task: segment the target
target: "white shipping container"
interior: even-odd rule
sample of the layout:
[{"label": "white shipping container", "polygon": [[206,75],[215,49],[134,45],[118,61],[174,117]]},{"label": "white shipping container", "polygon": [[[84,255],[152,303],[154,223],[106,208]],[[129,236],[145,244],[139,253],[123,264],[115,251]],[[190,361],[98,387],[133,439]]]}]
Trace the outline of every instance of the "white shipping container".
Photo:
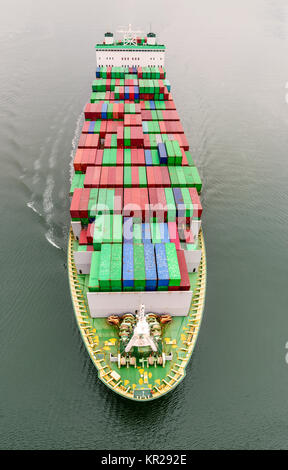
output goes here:
[{"label": "white shipping container", "polygon": [[201,220],[192,220],[191,223],[191,228],[194,238],[197,239],[198,237],[199,232],[201,227]]},{"label": "white shipping container", "polygon": [[78,240],[79,239],[82,228],[81,223],[80,221],[71,221],[72,230],[75,238]]},{"label": "white shipping container", "polygon": [[184,250],[185,258],[187,266],[188,272],[190,273],[199,271],[198,270],[201,259],[202,251],[200,250]]},{"label": "white shipping container", "polygon": [[86,265],[86,264],[90,266],[91,264],[91,260],[93,251],[74,251],[74,260],[76,267],[79,265]]},{"label": "white shipping container", "polygon": [[90,313],[92,317],[106,317],[113,314],[120,315],[130,312],[134,313],[136,309],[139,310],[139,305],[144,304],[146,312],[153,312],[159,314],[169,314],[173,316],[187,316],[189,312],[193,292],[191,291],[155,291],[151,292],[147,291],[133,292],[87,292],[88,301]]},{"label": "white shipping container", "polygon": [[78,274],[90,274],[90,269],[91,263],[89,264],[80,264],[76,265],[76,262],[75,264],[77,271]]}]

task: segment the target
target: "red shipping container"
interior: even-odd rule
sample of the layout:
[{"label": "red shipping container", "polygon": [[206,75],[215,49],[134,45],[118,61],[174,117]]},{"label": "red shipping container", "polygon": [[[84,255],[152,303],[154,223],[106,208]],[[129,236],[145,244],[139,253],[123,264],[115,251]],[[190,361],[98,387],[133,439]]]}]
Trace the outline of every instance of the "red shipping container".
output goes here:
[{"label": "red shipping container", "polygon": [[94,119],[91,116],[91,103],[87,103],[84,109],[84,113],[85,119]]},{"label": "red shipping container", "polygon": [[158,121],[159,126],[161,134],[165,134],[169,132],[167,130],[166,127],[165,122],[163,121]]},{"label": "red shipping container", "polygon": [[75,154],[73,166],[74,166],[74,170],[80,172],[81,170],[81,161],[82,157],[83,149],[77,149],[76,153]]},{"label": "red shipping container", "polygon": [[87,245],[87,228],[83,228],[80,233],[79,241],[79,245]]},{"label": "red shipping container", "polygon": [[140,192],[140,203],[142,214],[142,221],[149,220],[149,205],[148,188],[136,188],[136,190],[139,194]]},{"label": "red shipping container", "polygon": [[125,114],[124,117],[124,126],[130,126],[130,116],[132,115],[128,114]]},{"label": "red shipping container", "polygon": [[123,127],[118,127],[117,130],[117,145],[119,148],[123,148],[124,144],[124,131]]},{"label": "red shipping container", "polygon": [[144,150],[143,148],[139,148],[137,149],[138,157],[138,165],[141,166],[145,166],[145,155]]},{"label": "red shipping container", "polygon": [[174,133],[173,136],[174,140],[178,140],[180,147],[181,147],[186,151],[190,150],[189,149],[189,145],[186,137],[185,134],[180,134]]},{"label": "red shipping container", "polygon": [[119,188],[123,187],[123,166],[119,166],[115,167],[116,172],[115,181],[115,188]]},{"label": "red shipping container", "polygon": [[104,147],[107,148],[111,148],[111,140],[112,134],[106,134],[105,140],[104,143]]},{"label": "red shipping container", "polygon": [[80,136],[78,143],[78,148],[84,148],[86,144],[86,140],[88,136],[88,134],[83,134],[83,132]]},{"label": "red shipping container", "polygon": [[162,175],[161,171],[161,167],[159,166],[150,166],[152,167],[147,167],[152,169],[154,174],[155,187],[163,187]]},{"label": "red shipping container", "polygon": [[108,186],[108,185],[109,167],[105,166],[102,166],[101,176],[100,181],[100,187],[105,188],[109,187]]},{"label": "red shipping container", "polygon": [[123,188],[117,188],[115,189],[114,206],[114,214],[122,214],[123,208]]},{"label": "red shipping container", "polygon": [[[132,166],[131,169],[131,175],[132,187],[139,187],[139,170],[137,166]],[[137,156],[137,153],[136,154]]]},{"label": "red shipping container", "polygon": [[122,166],[124,161],[124,152],[123,148],[117,148],[116,162],[117,166]]},{"label": "red shipping container", "polygon": [[189,165],[185,152],[183,148],[181,148],[182,158],[182,166],[189,166]]},{"label": "red shipping container", "polygon": [[161,222],[166,222],[167,220],[167,204],[165,192],[165,191],[164,187],[159,188],[156,188],[157,197],[159,209],[160,207],[163,214],[159,220]]},{"label": "red shipping container", "polygon": [[131,150],[131,165],[133,166],[137,166],[138,164],[138,154],[137,149],[133,148]]},{"label": "red shipping container", "polygon": [[[103,120],[104,121],[101,121],[99,136],[100,134],[100,138],[105,138],[107,125],[107,121]],[[96,135],[98,135],[97,133]]]},{"label": "red shipping container", "polygon": [[185,255],[183,250],[178,250],[176,247],[176,250],[178,261],[179,268],[181,276],[180,290],[189,290],[190,288],[190,282],[189,275],[186,262]]},{"label": "red shipping container", "polygon": [[[119,119],[124,119],[124,103],[119,103]],[[123,89],[123,96],[124,94],[124,87],[122,87]]]},{"label": "red shipping container", "polygon": [[174,243],[176,247],[176,250],[181,249],[181,245],[179,237],[177,223],[175,222],[168,222],[168,228],[170,241]]},{"label": "red shipping container", "polygon": [[82,153],[81,164],[81,170],[84,174],[85,173],[88,166],[94,166],[95,164],[96,152],[98,151],[95,149],[83,149]]},{"label": "red shipping container", "polygon": [[167,219],[167,206],[164,188],[158,188],[152,187],[148,189],[149,199],[150,204],[149,205],[149,217],[157,218],[158,223],[159,222],[165,222]]},{"label": "red shipping container", "polygon": [[192,230],[188,228],[187,227],[184,233],[185,233],[185,240],[187,244],[194,244],[195,242],[194,236]]},{"label": "red shipping container", "polygon": [[98,148],[99,142],[99,135],[97,134],[86,134],[87,138],[86,136],[85,148]]},{"label": "red shipping container", "polygon": [[159,68],[160,76],[160,78],[163,79],[165,78],[165,73],[161,65]]},{"label": "red shipping container", "polygon": [[172,99],[170,100],[165,101],[165,106],[166,110],[176,110],[176,107],[174,102]]},{"label": "red shipping container", "polygon": [[80,218],[88,218],[88,206],[90,194],[90,189],[86,188],[82,189],[79,205],[79,214]]},{"label": "red shipping container", "polygon": [[112,188],[116,186],[116,167],[112,167],[112,166],[108,168],[108,178],[107,187],[108,187]]},{"label": "red shipping container", "polygon": [[96,149],[96,153],[95,164],[97,166],[102,166],[103,156],[103,150],[98,149],[97,151]]},{"label": "red shipping container", "polygon": [[112,134],[117,132],[117,128],[119,123],[116,123],[118,122],[112,120],[108,120],[106,125],[106,133],[108,134]]},{"label": "red shipping container", "polygon": [[99,187],[100,186],[101,176],[101,171],[102,167],[98,166],[96,167],[88,167],[86,171],[84,182],[84,187],[87,188]]},{"label": "red shipping container", "polygon": [[70,207],[70,214],[71,218],[78,218],[80,217],[79,212],[79,208],[80,200],[82,192],[82,188],[75,188],[72,199]]},{"label": "red shipping container", "polygon": [[150,143],[149,134],[144,134],[143,144],[145,149],[150,149],[151,144]]},{"label": "red shipping container", "polygon": [[193,217],[195,217],[200,218],[202,214],[202,207],[199,195],[196,188],[189,188],[189,191],[191,199],[193,206]]},{"label": "red shipping container", "polygon": [[[150,187],[148,188],[149,202],[151,206],[151,211],[153,211],[153,207],[157,205],[158,203],[157,188],[153,187]],[[149,168],[148,166],[147,169]],[[153,216],[152,214],[151,216]]]},{"label": "red shipping container", "polygon": [[[141,114],[142,121],[151,121],[152,119],[152,115],[150,110],[143,110],[142,109]],[[163,110],[162,113],[164,112]]]},{"label": "red shipping container", "polygon": [[158,168],[160,168],[162,180],[163,187],[170,187],[171,185],[171,183],[168,168],[165,166],[161,166]]},{"label": "red shipping container", "polygon": [[82,128],[82,133],[84,134],[88,133],[90,125],[90,121],[85,121]]},{"label": "red shipping container", "polygon": [[141,204],[140,195],[140,190],[144,188],[124,188],[124,200],[123,215],[125,216],[136,217],[141,218],[142,216]]},{"label": "red shipping container", "polygon": [[153,166],[147,166],[146,171],[147,179],[147,183],[148,187],[155,187],[156,185],[155,177],[154,168]]},{"label": "red shipping container", "polygon": [[87,232],[87,244],[93,244],[94,228],[94,224],[95,226],[94,221],[93,223],[89,223],[88,225]]}]

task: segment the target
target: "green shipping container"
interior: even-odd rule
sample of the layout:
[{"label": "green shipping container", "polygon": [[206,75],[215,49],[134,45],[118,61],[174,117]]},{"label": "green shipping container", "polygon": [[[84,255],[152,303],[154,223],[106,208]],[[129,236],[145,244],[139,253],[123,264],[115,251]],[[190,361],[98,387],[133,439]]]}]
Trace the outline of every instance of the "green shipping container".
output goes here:
[{"label": "green shipping container", "polygon": [[98,192],[98,188],[91,188],[90,190],[90,194],[88,206],[88,212],[89,218],[92,218],[96,216],[97,212],[97,208]]},{"label": "green shipping container", "polygon": [[125,149],[124,150],[124,166],[131,166],[131,149],[127,149],[129,148]]},{"label": "green shipping container", "polygon": [[111,287],[111,281],[110,277],[111,267],[111,262],[112,244],[102,244],[100,254],[99,278],[99,282],[100,290],[103,291],[109,291]]},{"label": "green shipping container", "polygon": [[186,187],[186,180],[185,175],[183,171],[183,167],[179,166],[177,166],[175,167],[176,171],[178,180],[178,186],[182,187],[182,188]]},{"label": "green shipping container", "polygon": [[134,260],[134,286],[135,290],[140,291],[141,291],[145,290],[145,286],[146,282],[145,277],[145,266],[144,249],[144,245],[142,244],[134,244],[133,254]]},{"label": "green shipping container", "polygon": [[165,188],[165,194],[167,206],[167,221],[170,222],[174,222],[176,219],[176,207],[174,198],[173,191],[171,187],[167,187],[169,188]]},{"label": "green shipping container", "polygon": [[132,187],[132,179],[131,170],[131,166],[124,166],[124,187]]},{"label": "green shipping container", "polygon": [[112,291],[121,291],[122,289],[122,244],[120,243],[116,243],[112,245],[111,262],[111,268],[110,272],[111,286]]},{"label": "green shipping container", "polygon": [[92,253],[91,264],[89,279],[88,284],[88,290],[92,292],[99,291],[99,276],[100,256],[100,251],[96,251]]},{"label": "green shipping container", "polygon": [[103,239],[103,243],[112,243],[113,239],[113,215],[109,214],[104,214],[104,222]]},{"label": "green shipping container", "polygon": [[104,221],[104,215],[97,215],[95,219],[94,227],[93,244],[94,250],[98,251],[101,250],[102,241],[103,241]]},{"label": "green shipping container", "polygon": [[133,243],[137,243],[138,244],[142,242],[142,226],[141,222],[143,221],[136,220],[138,221],[133,220]]},{"label": "green shipping container", "polygon": [[111,217],[113,217],[113,243],[122,243],[122,230],[123,220],[122,215],[118,214],[115,214]]},{"label": "green shipping container", "polygon": [[181,280],[181,276],[179,267],[177,254],[175,244],[173,243],[165,243],[165,248],[167,260],[169,275],[169,286],[180,286]]},{"label": "green shipping container", "polygon": [[139,179],[139,186],[142,187],[147,187],[147,180],[146,171],[146,167],[142,166],[144,167],[138,167]]},{"label": "green shipping container", "polygon": [[182,165],[182,154],[180,146],[178,141],[177,140],[173,140],[172,143],[174,149],[175,155],[175,165]]},{"label": "green shipping container", "polygon": [[189,189],[187,188],[181,188],[182,196],[185,207],[185,216],[188,217],[192,217],[193,215],[193,206],[189,191]]}]

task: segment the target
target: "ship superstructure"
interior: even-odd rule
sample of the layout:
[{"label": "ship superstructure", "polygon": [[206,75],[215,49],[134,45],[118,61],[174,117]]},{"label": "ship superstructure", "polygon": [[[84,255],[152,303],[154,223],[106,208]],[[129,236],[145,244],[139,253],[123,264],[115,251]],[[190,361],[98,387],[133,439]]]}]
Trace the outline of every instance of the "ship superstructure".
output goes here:
[{"label": "ship superstructure", "polygon": [[201,179],[193,161],[188,142],[178,115],[164,67],[165,46],[157,43],[156,35],[151,32],[144,36],[130,26],[120,31],[125,37],[114,41],[114,33],[105,33],[103,44],[96,44],[96,78],[92,85],[92,94],[84,112],[85,120],[74,159],[74,175],[70,191],[71,201],[71,230],[68,253],[70,285],[75,313],[86,346],[103,382],[127,398],[149,400],[162,395],[173,388],[182,380],[197,337],[203,310],[206,278],[205,250],[201,227],[202,206],[199,195],[202,188]]}]

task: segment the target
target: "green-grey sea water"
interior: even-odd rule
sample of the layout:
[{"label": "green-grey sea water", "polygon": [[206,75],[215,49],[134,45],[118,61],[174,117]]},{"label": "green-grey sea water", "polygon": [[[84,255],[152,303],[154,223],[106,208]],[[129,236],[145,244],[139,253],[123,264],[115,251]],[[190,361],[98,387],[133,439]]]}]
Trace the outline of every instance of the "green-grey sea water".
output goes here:
[{"label": "green-grey sea water", "polygon": [[[288,75],[288,3],[284,0],[213,0],[122,2],[76,1],[11,0],[1,6],[0,25],[0,202],[1,239],[0,392],[0,449],[223,449],[288,448],[288,365],[285,360],[288,337],[287,241],[288,237],[288,105],[286,100]],[[95,43],[102,40],[104,32],[129,24],[145,31],[151,28],[167,46],[166,67],[174,98],[196,162],[203,180],[203,225],[207,249],[208,279],[205,313],[197,345],[185,379],[175,391],[160,400],[146,404],[130,402],[109,391],[99,380],[83,344],[74,319],[67,278],[66,253],[69,212],[68,196],[71,158],[81,127],[81,112],[88,99],[95,70]]]}]

